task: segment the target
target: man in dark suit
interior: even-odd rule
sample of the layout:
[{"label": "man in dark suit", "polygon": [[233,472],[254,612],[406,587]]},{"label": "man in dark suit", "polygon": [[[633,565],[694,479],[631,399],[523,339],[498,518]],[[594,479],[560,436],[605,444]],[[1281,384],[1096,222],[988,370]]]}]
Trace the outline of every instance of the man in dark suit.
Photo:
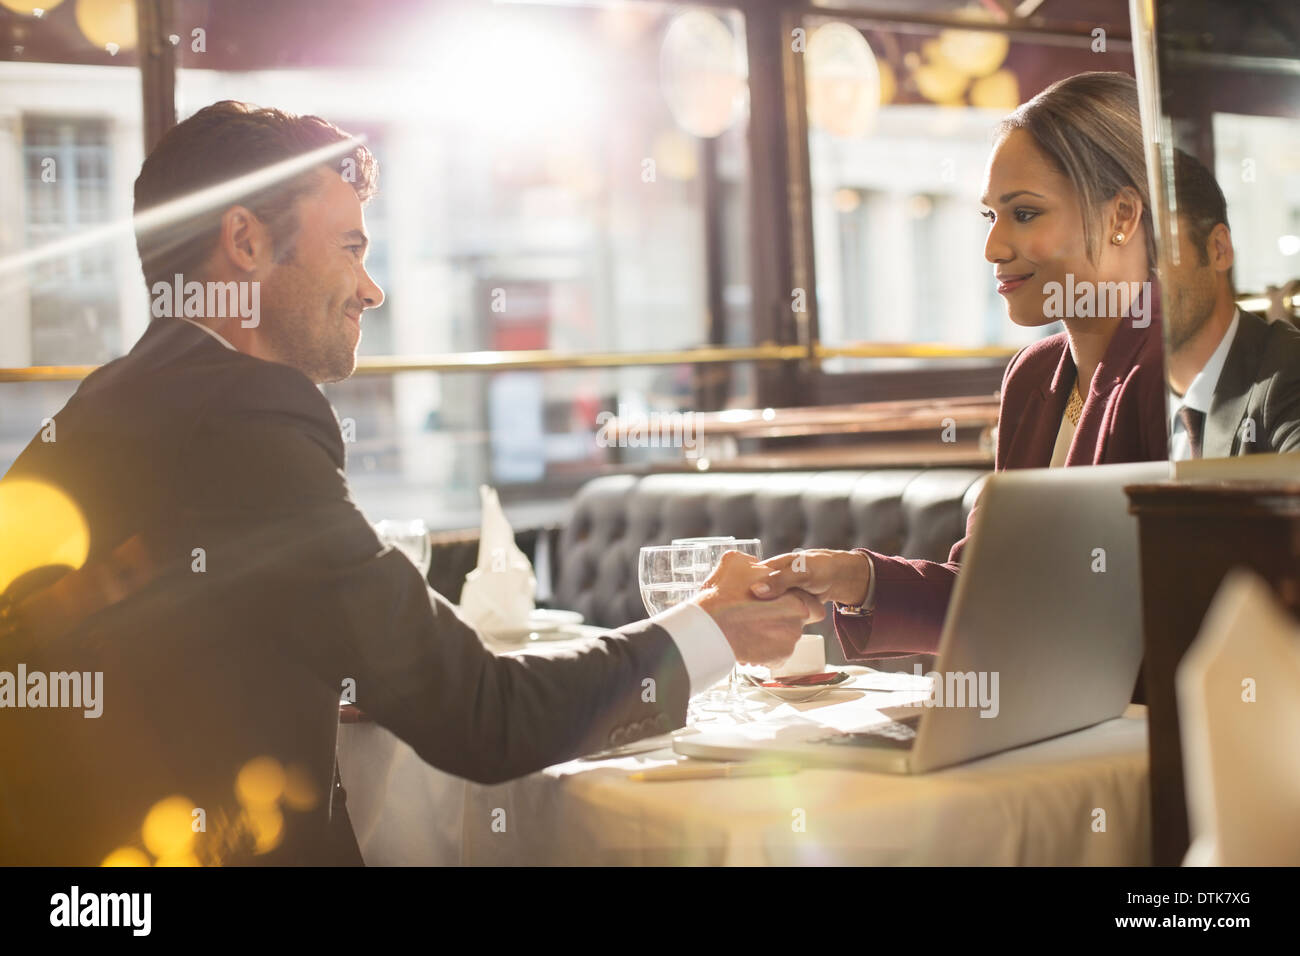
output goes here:
[{"label": "man in dark suit", "polygon": [[1232,272],[1234,253],[1223,194],[1210,171],[1189,155],[1178,150],[1175,164],[1179,259],[1163,287],[1168,300],[1170,416],[1171,454],[1174,459],[1227,457],[1255,453],[1300,451],[1300,330],[1286,321],[1271,322],[1236,307]]},{"label": "man in dark suit", "polygon": [[[354,690],[356,704],[440,769],[482,782],[502,781],[551,764],[683,725],[688,697],[723,677],[735,662],[787,658],[806,623],[822,617],[820,603],[796,593],[779,606],[754,600],[747,589],[765,573],[739,554],[729,555],[697,599],[558,657],[496,657],[401,552],[383,546],[349,495],[340,425],[318,386],[353,373],[363,310],[379,306],[384,295],[366,271],[363,205],[375,189],[375,162],[365,148],[325,121],[226,102],[207,107],[169,132],[146,160],[136,184],[137,239],[155,317],[129,354],[95,371],[19,457],[0,485],[0,502],[43,501],[32,488],[52,489],[83,515],[89,539],[86,563],[72,571],[40,557],[40,541],[5,542],[32,557],[0,605],[0,720],[0,863],[93,864],[109,857],[181,862],[333,862],[341,859],[330,817],[340,687]],[[98,716],[63,707],[12,680],[17,673],[98,676]],[[220,199],[199,211],[172,202],[233,179]]]}]

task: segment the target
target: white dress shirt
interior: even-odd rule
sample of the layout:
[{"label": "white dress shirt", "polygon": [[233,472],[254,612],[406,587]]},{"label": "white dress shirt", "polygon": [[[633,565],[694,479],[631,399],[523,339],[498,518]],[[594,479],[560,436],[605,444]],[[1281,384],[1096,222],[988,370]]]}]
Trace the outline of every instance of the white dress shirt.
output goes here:
[{"label": "white dress shirt", "polygon": [[[666,631],[678,648],[685,664],[689,680],[690,696],[694,696],[712,686],[725,677],[736,663],[733,651],[718,625],[706,611],[692,603],[684,603],[661,613],[652,620]],[[212,329],[189,318],[180,317],[214,338],[227,348],[236,351],[235,347]]]},{"label": "white dress shirt", "polygon": [[653,617],[651,621],[663,627],[678,648],[685,663],[689,679],[690,695],[694,696],[711,687],[726,676],[737,662],[729,643],[712,617],[695,603],[688,602],[676,606]]},{"label": "white dress shirt", "polygon": [[1170,426],[1170,451],[1172,460],[1185,460],[1192,458],[1190,439],[1178,413],[1184,406],[1203,413],[1207,420],[1215,390],[1239,325],[1240,311],[1237,310],[1218,347],[1181,396],[1169,389]]},{"label": "white dress shirt", "polygon": [[233,351],[238,351],[229,341],[209,327],[193,320],[182,316],[181,319],[195,326],[214,338],[227,348]]}]

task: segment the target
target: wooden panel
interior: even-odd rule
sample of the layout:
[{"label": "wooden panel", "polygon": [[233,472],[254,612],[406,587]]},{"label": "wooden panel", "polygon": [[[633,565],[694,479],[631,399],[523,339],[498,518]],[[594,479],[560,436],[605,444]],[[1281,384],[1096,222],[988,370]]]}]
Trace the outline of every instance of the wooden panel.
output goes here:
[{"label": "wooden panel", "polygon": [[1184,653],[1198,635],[1203,618],[1229,569],[1243,565],[1261,574],[1291,611],[1300,617],[1300,483],[1227,482],[1164,482],[1127,487],[1131,512],[1138,515],[1142,573],[1145,690],[1149,716],[1153,857],[1155,865],[1180,865],[1189,844],[1189,837],[1174,672]]}]

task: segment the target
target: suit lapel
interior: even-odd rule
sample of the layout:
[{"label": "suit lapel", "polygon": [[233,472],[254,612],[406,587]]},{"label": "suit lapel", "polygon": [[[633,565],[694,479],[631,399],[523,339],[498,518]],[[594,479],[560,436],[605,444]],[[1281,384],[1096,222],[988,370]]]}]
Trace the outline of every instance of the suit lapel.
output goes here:
[{"label": "suit lapel", "polygon": [[1067,339],[1062,337],[1061,354],[1054,374],[1049,381],[1041,382],[1027,394],[1024,407],[1020,411],[1020,421],[1024,426],[1015,429],[1005,455],[1005,460],[997,463],[999,468],[1046,467],[1050,462],[1060,425],[1076,375]]},{"label": "suit lapel", "polygon": [[1119,401],[1118,388],[1134,367],[1144,341],[1143,336],[1152,334],[1159,335],[1161,326],[1155,319],[1145,328],[1135,328],[1133,318],[1125,317],[1119,322],[1094,376],[1065,464],[1069,466],[1104,462],[1111,430],[1109,423],[1115,419],[1115,403]]},{"label": "suit lapel", "polygon": [[1222,449],[1227,448],[1226,456],[1233,456],[1239,453],[1241,423],[1249,407],[1252,393],[1257,384],[1255,379],[1260,359],[1260,352],[1266,328],[1255,316],[1242,311],[1235,337],[1217,382],[1206,423],[1203,449],[1215,449],[1213,454],[1207,452],[1206,457],[1223,457]]}]

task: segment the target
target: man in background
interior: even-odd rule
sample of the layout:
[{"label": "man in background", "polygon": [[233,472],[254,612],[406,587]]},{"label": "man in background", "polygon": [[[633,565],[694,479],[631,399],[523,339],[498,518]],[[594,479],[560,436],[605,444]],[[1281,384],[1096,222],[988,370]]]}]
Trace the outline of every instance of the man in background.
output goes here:
[{"label": "man in background", "polygon": [[1223,193],[1210,171],[1182,150],[1176,151],[1175,176],[1178,223],[1178,262],[1162,285],[1169,344],[1168,362],[1171,455],[1174,459],[1227,457],[1255,453],[1300,451],[1300,330],[1285,321],[1270,322],[1236,307],[1232,275],[1234,252]]}]

